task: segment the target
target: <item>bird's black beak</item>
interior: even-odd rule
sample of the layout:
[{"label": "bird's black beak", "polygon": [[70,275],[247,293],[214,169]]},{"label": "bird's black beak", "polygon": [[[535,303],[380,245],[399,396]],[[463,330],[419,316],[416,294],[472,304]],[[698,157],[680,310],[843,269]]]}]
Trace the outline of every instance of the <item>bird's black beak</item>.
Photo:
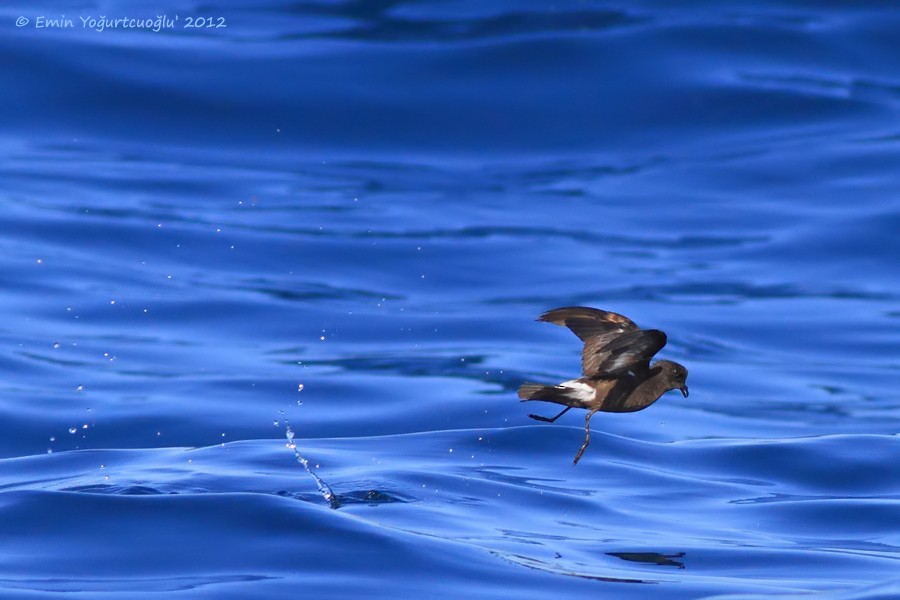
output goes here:
[{"label": "bird's black beak", "polygon": [[689,395],[689,391],[687,385],[685,384],[679,388],[683,395],[686,399]]}]

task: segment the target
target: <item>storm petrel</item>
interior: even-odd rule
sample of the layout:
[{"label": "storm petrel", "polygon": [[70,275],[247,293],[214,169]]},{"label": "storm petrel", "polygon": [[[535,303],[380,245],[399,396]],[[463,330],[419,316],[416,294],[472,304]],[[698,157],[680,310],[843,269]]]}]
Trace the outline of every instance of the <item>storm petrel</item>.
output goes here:
[{"label": "storm petrel", "polygon": [[660,360],[651,364],[650,359],[668,342],[665,333],[656,329],[643,330],[625,316],[612,312],[586,307],[564,307],[551,310],[541,315],[537,320],[567,327],[584,343],[582,355],[582,377],[553,385],[523,383],[517,392],[522,401],[544,401],[567,406],[560,413],[551,418],[530,414],[532,419],[552,423],[572,408],[586,409],[584,442],[574,459],[574,464],[578,463],[590,441],[590,418],[597,412],[632,412],[642,410],[655,402],[668,390],[679,389],[684,397],[688,397],[687,368],[672,361]]}]

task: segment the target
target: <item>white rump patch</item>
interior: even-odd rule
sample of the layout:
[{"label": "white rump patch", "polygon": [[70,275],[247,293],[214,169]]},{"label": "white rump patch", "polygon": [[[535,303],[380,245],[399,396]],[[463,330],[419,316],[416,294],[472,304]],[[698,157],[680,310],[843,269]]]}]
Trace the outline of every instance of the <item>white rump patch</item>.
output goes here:
[{"label": "white rump patch", "polygon": [[566,389],[571,391],[567,394],[583,402],[590,402],[595,398],[596,390],[591,386],[577,380],[571,380],[560,383],[557,387]]}]

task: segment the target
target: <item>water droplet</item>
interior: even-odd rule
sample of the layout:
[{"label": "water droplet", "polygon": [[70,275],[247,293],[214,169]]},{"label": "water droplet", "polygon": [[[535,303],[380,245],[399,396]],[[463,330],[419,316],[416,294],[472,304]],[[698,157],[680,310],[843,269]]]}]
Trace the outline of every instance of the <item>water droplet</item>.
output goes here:
[{"label": "water droplet", "polygon": [[279,425],[279,421],[276,419],[277,420],[273,420],[273,426],[278,427]]},{"label": "water droplet", "polygon": [[60,342],[54,342],[53,344],[53,348],[56,349],[60,348],[61,346]]},{"label": "water droplet", "polygon": [[76,387],[76,391],[79,392],[83,391],[84,390],[84,386],[83,385],[79,385]]},{"label": "water droplet", "polygon": [[51,442],[57,441],[56,440],[55,436],[51,436],[50,439]]},{"label": "water droplet", "polygon": [[77,430],[75,427],[70,427],[68,431],[69,431],[70,434],[75,434]]},{"label": "water droplet", "polygon": [[53,452],[53,450],[49,448],[47,450],[47,454],[52,454]]},{"label": "water droplet", "polygon": [[303,385],[302,383],[298,385],[298,389],[297,391],[299,392],[303,391],[304,387],[304,383]]},{"label": "water droplet", "polygon": [[87,424],[83,424],[82,429],[83,429],[85,430],[89,428],[89,425]]}]

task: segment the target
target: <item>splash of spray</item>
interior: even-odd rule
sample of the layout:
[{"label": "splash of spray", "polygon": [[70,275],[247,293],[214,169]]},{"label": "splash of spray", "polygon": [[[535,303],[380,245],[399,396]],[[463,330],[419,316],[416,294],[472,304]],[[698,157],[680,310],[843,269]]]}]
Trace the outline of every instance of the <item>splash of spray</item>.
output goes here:
[{"label": "splash of spray", "polygon": [[321,479],[310,467],[307,459],[303,457],[294,441],[295,435],[289,424],[285,421],[286,429],[287,447],[292,450],[297,461],[314,480],[316,483],[318,490],[329,504],[332,509],[336,509],[340,507],[340,501],[328,484]]}]

